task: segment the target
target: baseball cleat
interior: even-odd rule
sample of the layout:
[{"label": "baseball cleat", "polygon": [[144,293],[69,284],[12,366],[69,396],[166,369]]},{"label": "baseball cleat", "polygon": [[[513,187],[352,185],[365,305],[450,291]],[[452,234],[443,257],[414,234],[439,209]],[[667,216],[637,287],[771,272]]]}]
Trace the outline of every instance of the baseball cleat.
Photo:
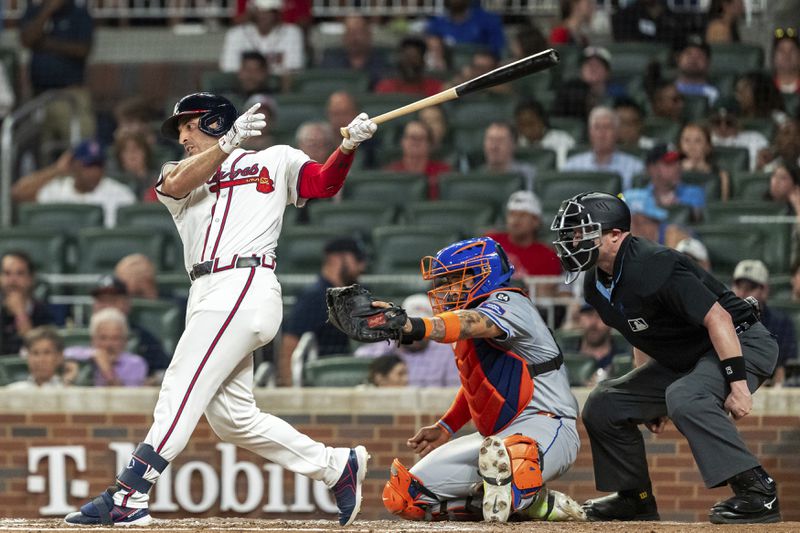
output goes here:
[{"label": "baseball cleat", "polygon": [[485,438],[481,445],[479,459],[479,473],[483,481],[484,492],[482,506],[484,520],[491,522],[507,522],[510,514],[513,510],[514,498],[514,492],[512,482],[511,462],[502,439],[494,436]]},{"label": "baseball cleat", "polygon": [[341,477],[332,488],[339,511],[338,517],[340,525],[345,526],[352,524],[360,510],[362,497],[362,486],[367,470],[367,463],[370,456],[362,445],[350,450],[350,454]]},{"label": "baseball cleat", "polygon": [[564,493],[546,488],[543,488],[541,492],[544,496],[539,507],[540,516],[535,517],[540,520],[553,522],[572,521],[587,521],[587,517],[581,506],[573,499]]},{"label": "baseball cleat", "polygon": [[153,520],[147,508],[132,508],[115,505],[110,491],[105,491],[98,497],[82,506],[80,510],[67,515],[64,520],[68,525],[100,525],[123,526],[145,526],[151,524]]}]

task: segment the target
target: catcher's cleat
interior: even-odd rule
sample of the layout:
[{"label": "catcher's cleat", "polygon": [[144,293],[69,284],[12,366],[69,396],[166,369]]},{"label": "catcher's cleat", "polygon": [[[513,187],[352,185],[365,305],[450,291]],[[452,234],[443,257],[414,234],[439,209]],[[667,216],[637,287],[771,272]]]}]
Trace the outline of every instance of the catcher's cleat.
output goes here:
[{"label": "catcher's cleat", "polygon": [[495,437],[486,437],[481,445],[479,459],[479,472],[483,480],[484,493],[482,506],[484,520],[492,522],[507,522],[512,509],[512,503],[513,497],[511,463],[502,439]]},{"label": "catcher's cleat", "polygon": [[755,523],[772,523],[781,521],[781,517],[776,485],[774,481],[760,466],[739,474],[728,481],[735,494],[729,499],[719,502],[712,507],[709,513],[710,522],[717,524]]},{"label": "catcher's cleat", "polygon": [[539,493],[535,501],[525,510],[525,514],[530,518],[535,520],[552,522],[573,521],[587,521],[586,514],[580,505],[573,499],[564,493],[544,487]]},{"label": "catcher's cleat", "polygon": [[614,493],[607,496],[586,501],[582,506],[588,521],[659,521],[660,517],[657,508],[656,500],[649,489],[640,491],[629,491]]},{"label": "catcher's cleat", "polygon": [[362,485],[366,475],[369,455],[363,446],[358,446],[350,450],[350,454],[341,477],[332,488],[339,511],[339,523],[343,526],[350,525],[355,519],[360,510],[362,495]]},{"label": "catcher's cleat", "polygon": [[151,524],[153,520],[147,508],[132,508],[116,505],[113,500],[113,489],[109,489],[93,500],[83,505],[79,511],[68,514],[64,519],[67,524],[74,525],[140,526],[145,526]]}]

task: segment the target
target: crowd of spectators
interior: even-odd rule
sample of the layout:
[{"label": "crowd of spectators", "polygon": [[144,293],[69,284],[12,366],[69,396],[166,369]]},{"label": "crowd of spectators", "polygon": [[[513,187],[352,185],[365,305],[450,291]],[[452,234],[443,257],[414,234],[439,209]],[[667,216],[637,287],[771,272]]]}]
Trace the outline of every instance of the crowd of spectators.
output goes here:
[{"label": "crowd of spectators", "polygon": [[[471,101],[429,107],[410,117],[381,125],[378,136],[360,147],[356,169],[425,175],[427,201],[441,201],[443,180],[451,173],[466,172],[486,176],[520,175],[520,188],[498,206],[491,226],[470,228],[503,244],[520,283],[532,276],[557,276],[562,272],[547,235],[554,199],[541,195],[540,181],[555,171],[565,176],[595,172],[615,175],[632,213],[632,233],[679,250],[712,271],[713,257],[696,226],[710,221],[709,209],[725,202],[775,203],[777,214],[800,217],[800,41],[796,27],[776,28],[762,64],[750,71],[718,73],[715,69],[716,45],[746,42],[740,28],[744,10],[742,0],[714,0],[701,22],[689,24],[660,0],[635,0],[612,13],[610,35],[599,36],[592,26],[597,9],[594,0],[561,0],[559,18],[548,28],[529,21],[516,27],[468,0],[447,0],[444,13],[429,18],[418,33],[402,35],[390,52],[373,44],[379,21],[356,15],[342,17],[341,43],[314,51],[309,44],[310,17],[291,16],[282,0],[250,0],[225,35],[218,68],[232,80],[221,92],[245,108],[258,102],[269,118],[268,130],[247,148],[260,149],[286,141],[322,162],[334,147],[339,134],[372,95],[398,94],[400,98],[426,97],[548,46],[557,46],[567,60],[542,83],[501,85],[473,98],[493,105],[471,114],[461,112]],[[20,44],[31,52],[28,73],[33,96],[55,88],[71,92],[72,109],[50,104],[43,146],[66,141],[69,112],[79,112],[83,142],[62,152],[41,154],[42,166],[15,178],[11,191],[14,203],[73,203],[101,205],[105,227],[117,227],[117,211],[124,206],[157,201],[152,189],[162,162],[182,156],[180,148],[161,139],[154,127],[164,106],[132,96],[114,108],[115,129],[109,138],[98,138],[91,96],[86,83],[86,65],[95,25],[84,6],[72,0],[32,2],[20,22]],[[186,302],[159,292],[157,266],[143,254],[127,256],[93,290],[87,344],[64,347],[50,305],[34,296],[36,269],[47,271],[47,265],[35,265],[23,251],[2,255],[0,354],[25,354],[30,374],[24,386],[64,386],[90,366],[92,384],[133,386],[158,383],[170,360],[162,338],[137,322],[131,311],[132,300],[167,301],[182,309]],[[375,386],[451,386],[458,381],[449,347],[433,343],[355,347],[325,321],[324,288],[352,283],[369,270],[370,244],[343,237],[325,245],[317,280],[298,295],[286,316],[275,360],[279,385],[292,385],[289,361],[304,332],[314,332],[320,357],[355,352],[356,357],[372,358],[368,380]],[[561,325],[564,332],[573,327],[582,335],[565,339],[563,349],[596,362],[587,384],[610,374],[615,355],[629,356],[629,347],[585,305],[573,305]],[[282,97],[297,94],[297,78],[308,68],[365,73],[369,81],[362,92],[345,87],[318,95],[320,116],[289,124]],[[769,269],[757,258],[743,256],[729,280],[736,294],[770,298]],[[776,307],[764,305],[765,323],[781,341],[781,368],[773,381],[785,382],[785,364],[798,358],[793,321]],[[669,57],[656,57],[641,73],[622,72],[611,43],[662,44]],[[796,252],[776,267],[786,291],[769,301],[787,305],[800,300],[800,255]],[[758,196],[737,196],[736,179],[747,172],[762,176]],[[745,167],[733,171],[725,156],[738,147],[747,151]],[[413,295],[403,303],[420,315],[431,314],[422,295]],[[536,294],[546,298],[565,294],[554,283],[542,282]],[[544,165],[525,155],[552,152],[552,164]],[[774,231],[793,231],[793,248],[800,249],[797,231],[784,221]]]}]

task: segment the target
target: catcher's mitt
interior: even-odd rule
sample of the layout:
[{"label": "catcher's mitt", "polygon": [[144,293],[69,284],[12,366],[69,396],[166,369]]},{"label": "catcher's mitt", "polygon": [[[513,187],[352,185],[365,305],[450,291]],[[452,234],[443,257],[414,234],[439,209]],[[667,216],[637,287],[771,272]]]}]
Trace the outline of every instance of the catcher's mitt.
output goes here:
[{"label": "catcher's mitt", "polygon": [[399,307],[378,308],[372,306],[373,299],[369,291],[357,284],[351,286],[328,288],[326,292],[326,298],[328,313],[328,321],[352,339],[362,342],[377,342],[387,340],[399,340],[407,318],[405,310]]}]

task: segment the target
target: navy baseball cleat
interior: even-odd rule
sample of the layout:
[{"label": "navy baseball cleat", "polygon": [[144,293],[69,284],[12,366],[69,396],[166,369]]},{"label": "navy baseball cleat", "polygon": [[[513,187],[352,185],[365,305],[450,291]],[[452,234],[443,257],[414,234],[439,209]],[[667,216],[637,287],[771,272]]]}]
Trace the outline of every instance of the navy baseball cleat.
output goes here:
[{"label": "navy baseball cleat", "polygon": [[362,485],[366,475],[369,455],[363,446],[358,446],[350,450],[349,458],[340,478],[332,488],[339,511],[339,523],[343,526],[351,525],[360,510],[362,495]]},{"label": "navy baseball cleat", "polygon": [[125,526],[142,526],[149,525],[153,520],[147,508],[132,508],[115,505],[112,494],[109,489],[90,502],[82,506],[80,510],[69,514],[64,519],[67,524],[74,525],[102,525]]}]

